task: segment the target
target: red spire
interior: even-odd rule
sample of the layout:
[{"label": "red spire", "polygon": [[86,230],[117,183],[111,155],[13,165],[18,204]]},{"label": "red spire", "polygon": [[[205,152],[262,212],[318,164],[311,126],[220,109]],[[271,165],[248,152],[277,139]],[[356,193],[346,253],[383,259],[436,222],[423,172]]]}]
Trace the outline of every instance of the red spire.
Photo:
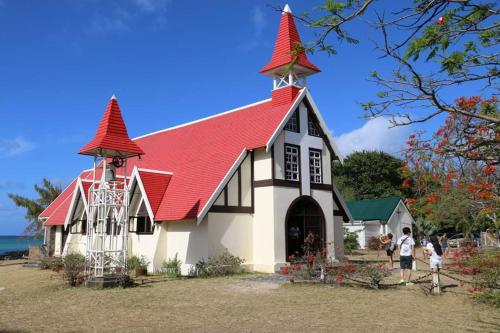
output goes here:
[{"label": "red spire", "polygon": [[103,117],[96,132],[96,136],[79,151],[80,154],[96,156],[113,157],[115,156],[128,157],[144,154],[143,150],[133,141],[129,138],[126,126],[123,120],[119,106],[116,97],[113,95],[108,104]]},{"label": "red spire", "polygon": [[289,6],[287,4],[283,11],[273,54],[269,63],[260,70],[261,73],[272,76],[280,73],[297,58],[294,68],[303,73],[312,74],[320,71],[320,69],[311,63],[308,59],[304,51],[303,51],[297,55],[291,54],[297,49],[297,45],[302,45],[301,40],[299,35]]}]

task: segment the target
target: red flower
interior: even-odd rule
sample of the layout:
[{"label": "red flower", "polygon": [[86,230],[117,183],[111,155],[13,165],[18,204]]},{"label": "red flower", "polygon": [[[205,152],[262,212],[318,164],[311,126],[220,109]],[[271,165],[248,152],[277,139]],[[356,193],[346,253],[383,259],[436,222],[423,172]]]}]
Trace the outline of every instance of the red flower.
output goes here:
[{"label": "red flower", "polygon": [[426,198],[427,202],[432,203],[434,203],[438,201],[439,197],[437,194],[430,194],[432,195],[427,195]]},{"label": "red flower", "polygon": [[488,175],[495,174],[496,170],[495,166],[491,165],[488,165],[483,168],[483,173],[484,175]]},{"label": "red flower", "polygon": [[407,198],[406,200],[406,204],[409,206],[415,205],[416,204],[416,200],[412,198]]},{"label": "red flower", "polygon": [[411,188],[411,179],[406,178],[406,180],[405,178],[402,184],[402,187],[406,189],[409,188]]},{"label": "red flower", "polygon": [[471,185],[467,185],[467,191],[472,192],[476,191],[477,189],[477,187],[473,184],[469,184]]},{"label": "red flower", "polygon": [[444,17],[441,16],[441,18],[440,16],[436,22],[437,25],[443,25],[445,21]]}]

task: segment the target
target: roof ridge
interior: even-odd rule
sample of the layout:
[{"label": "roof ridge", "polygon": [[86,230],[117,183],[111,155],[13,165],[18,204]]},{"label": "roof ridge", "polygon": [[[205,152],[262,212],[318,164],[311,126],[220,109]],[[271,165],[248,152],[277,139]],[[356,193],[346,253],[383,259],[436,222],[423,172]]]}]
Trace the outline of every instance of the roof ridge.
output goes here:
[{"label": "roof ridge", "polygon": [[168,175],[173,175],[173,172],[166,171],[154,169],[142,168],[137,167],[139,168],[136,169],[140,172],[154,173]]},{"label": "roof ridge", "polygon": [[132,138],[132,140],[138,140],[147,137],[165,132],[176,129],[184,127],[205,121],[214,118],[235,112],[240,111],[244,109],[269,102],[273,99],[269,98],[264,100],[263,100],[246,105],[232,109],[223,112],[199,119],[167,128]]}]

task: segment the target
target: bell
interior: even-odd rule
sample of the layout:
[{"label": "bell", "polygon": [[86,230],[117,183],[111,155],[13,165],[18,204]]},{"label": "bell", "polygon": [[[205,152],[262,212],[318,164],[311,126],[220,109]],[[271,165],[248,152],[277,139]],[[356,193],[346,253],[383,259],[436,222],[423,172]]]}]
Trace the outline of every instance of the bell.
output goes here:
[{"label": "bell", "polygon": [[105,177],[104,181],[107,182],[115,181],[116,179],[116,174],[115,170],[116,170],[115,166],[112,164],[107,164],[106,166]]}]

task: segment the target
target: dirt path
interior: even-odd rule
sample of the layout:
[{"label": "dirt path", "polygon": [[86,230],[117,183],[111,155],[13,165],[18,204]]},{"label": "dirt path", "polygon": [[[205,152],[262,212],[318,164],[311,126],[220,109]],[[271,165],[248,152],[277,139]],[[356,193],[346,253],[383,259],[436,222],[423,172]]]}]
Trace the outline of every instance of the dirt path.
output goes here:
[{"label": "dirt path", "polygon": [[438,297],[426,296],[418,285],[376,291],[351,287],[335,287],[312,285],[293,285],[254,276],[237,276],[228,278],[176,280],[151,284],[129,289],[95,290],[67,287],[62,283],[60,274],[17,266],[0,267],[0,287],[6,288],[0,294],[0,331],[53,332],[71,331],[76,332],[167,332],[171,331],[196,332],[365,332],[399,331],[403,327],[407,327],[413,332],[499,332],[500,312],[495,308],[474,302],[464,290],[457,288]]}]

